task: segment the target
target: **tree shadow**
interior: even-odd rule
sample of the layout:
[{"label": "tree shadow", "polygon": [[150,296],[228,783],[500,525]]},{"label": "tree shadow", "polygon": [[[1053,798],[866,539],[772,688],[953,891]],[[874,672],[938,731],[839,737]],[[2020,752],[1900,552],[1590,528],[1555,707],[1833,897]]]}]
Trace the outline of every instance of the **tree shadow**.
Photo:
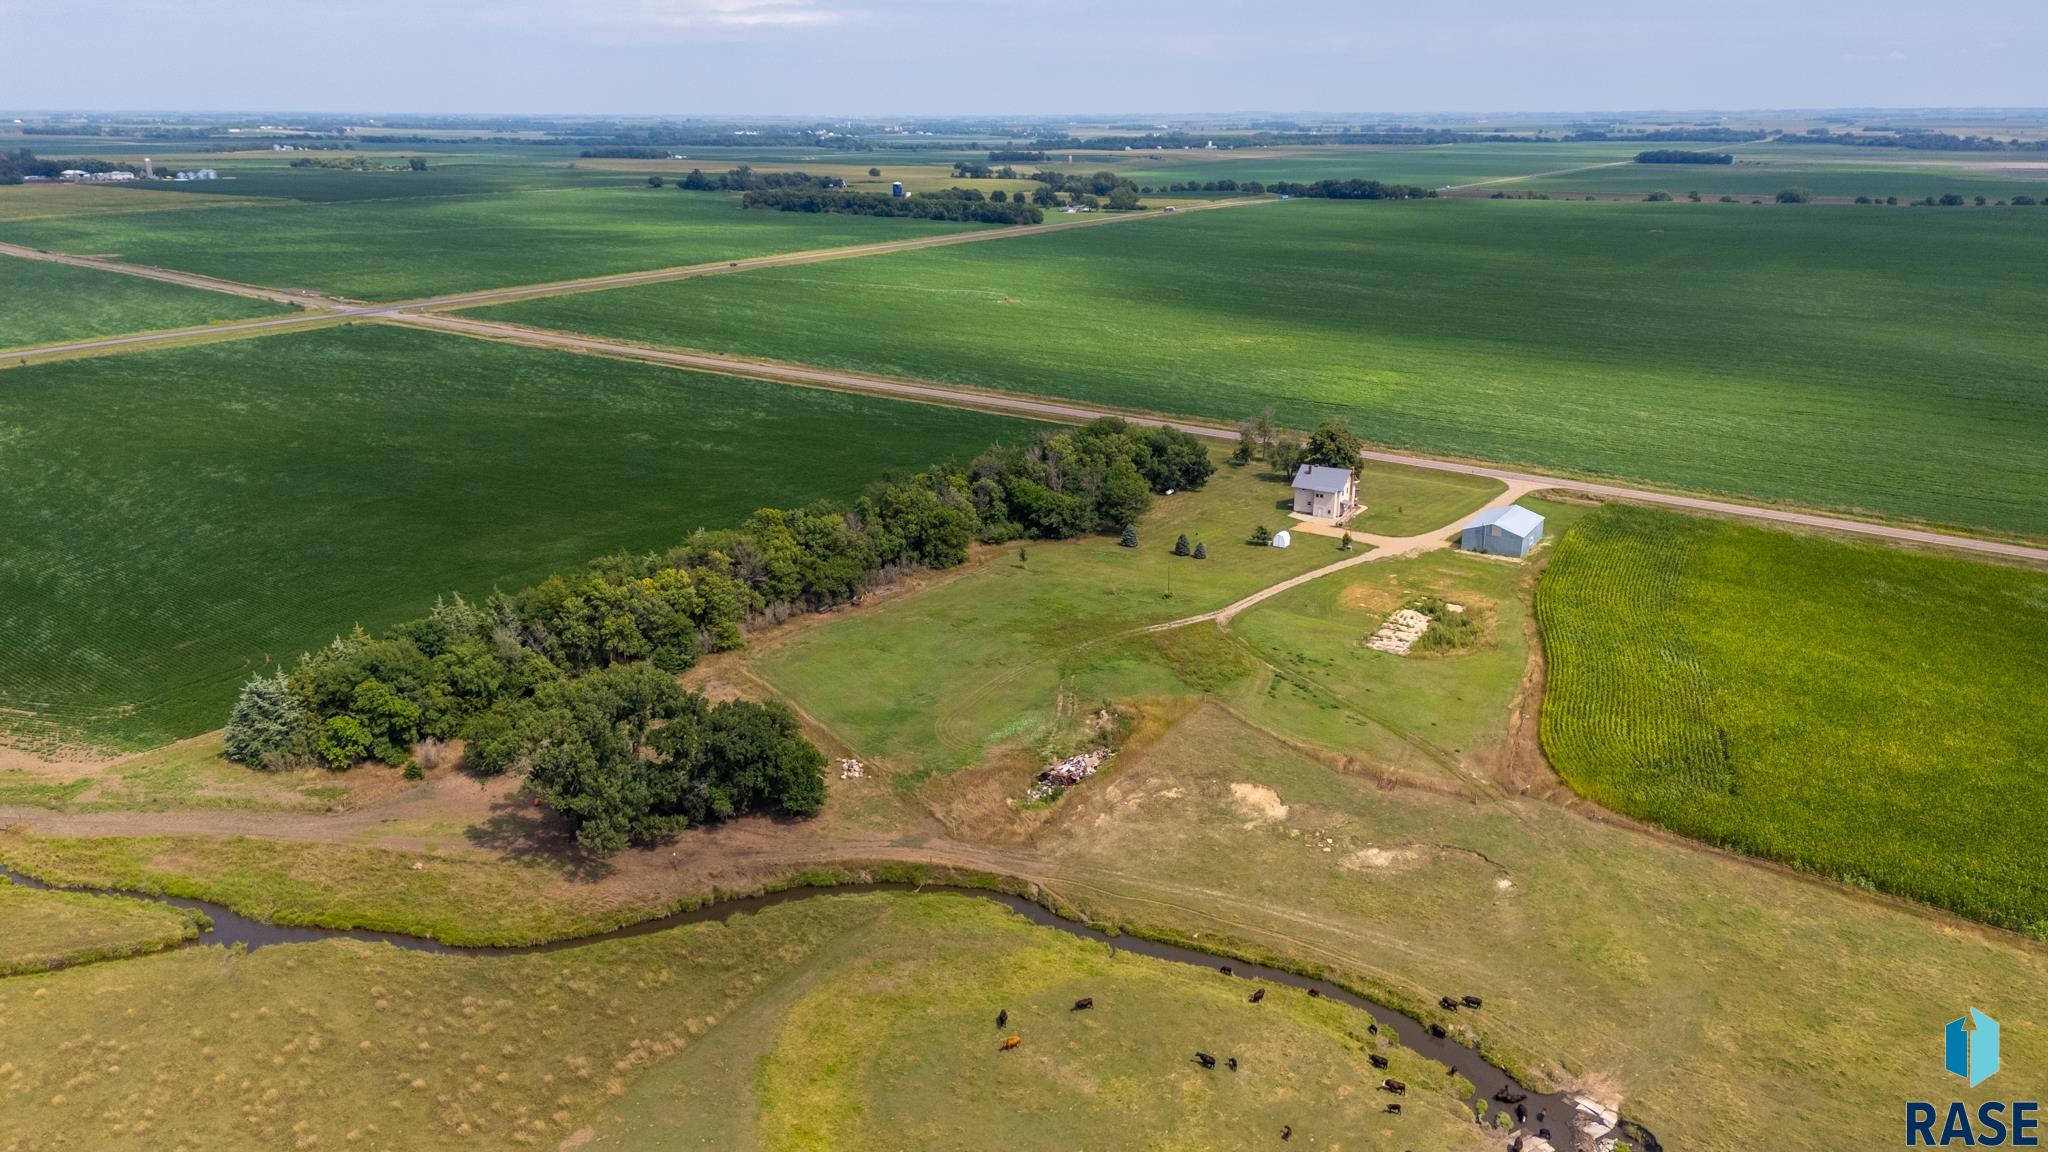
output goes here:
[{"label": "tree shadow", "polygon": [[578,845],[564,818],[512,795],[492,804],[492,816],[463,830],[470,844],[516,858],[545,860],[560,867],[571,880],[584,883],[596,883],[613,875],[617,869],[605,858]]}]

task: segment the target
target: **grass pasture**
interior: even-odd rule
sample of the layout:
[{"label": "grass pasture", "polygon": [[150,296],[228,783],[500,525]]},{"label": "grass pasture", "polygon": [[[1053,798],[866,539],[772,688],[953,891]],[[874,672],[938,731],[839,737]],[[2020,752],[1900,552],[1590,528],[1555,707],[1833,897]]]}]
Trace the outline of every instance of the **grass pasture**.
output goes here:
[{"label": "grass pasture", "polygon": [[[282,946],[242,955],[204,948],[0,984],[0,1044],[8,1053],[0,1146],[39,1152],[88,1133],[95,1148],[334,1146],[373,1149],[556,1146],[878,1150],[898,1147],[908,1131],[920,1147],[975,1147],[995,1135],[1022,1152],[1072,1148],[1079,1133],[1114,1133],[1120,1146],[1228,1147],[1275,1140],[1282,1122],[1315,1145],[1392,1152],[1418,1139],[1445,1150],[1486,1147],[1440,1069],[1365,1033],[1363,1014],[1285,991],[1251,1007],[1241,981],[1103,949],[1032,925],[991,904],[950,896],[872,895],[811,900],[747,916],[549,954],[487,959],[431,956],[348,942]],[[1412,1086],[1406,1115],[1385,1116],[1365,1052],[1377,1047]],[[1195,1070],[1189,1053],[1203,1043],[1240,1054],[1247,1064],[1236,1074]],[[993,1017],[1005,1005],[1023,1046],[1000,1053]],[[1095,996],[1094,1013],[1066,1012],[1077,995]],[[107,1028],[107,1003],[125,1002],[117,1029]],[[118,1000],[138,980],[154,994]]]},{"label": "grass pasture", "polygon": [[[265,286],[312,290],[361,300],[384,301],[954,232],[971,226],[919,220],[743,210],[737,196],[651,188],[613,176],[607,186],[510,191],[492,195],[442,195],[246,205],[202,211],[130,213],[0,222],[0,240],[62,252],[108,255],[127,261]],[[409,176],[339,172],[320,179],[397,180]],[[136,191],[136,197],[177,194]]]},{"label": "grass pasture", "polygon": [[[192,288],[108,272],[0,255],[0,296],[11,304],[0,312],[0,350],[156,329],[170,329],[291,312],[288,305]],[[16,306],[31,300],[34,306]]]},{"label": "grass pasture", "polygon": [[202,928],[197,914],[164,905],[119,897],[32,889],[0,878],[0,922],[6,929],[0,936],[0,977],[162,950],[197,936]]},{"label": "grass pasture", "polygon": [[617,550],[660,547],[698,527],[731,524],[755,509],[854,493],[889,470],[972,453],[1029,425],[986,415],[708,376],[373,325],[359,326],[8,370],[0,407],[0,520],[8,524],[9,547],[0,556],[0,725],[12,743],[147,747],[217,728],[242,680],[359,622],[372,629],[415,614],[449,590],[476,596]]},{"label": "grass pasture", "polygon": [[1595,801],[1697,838],[1938,906],[2048,940],[2048,874],[2039,851],[2038,813],[2048,801],[2048,725],[2038,704],[2048,677],[2048,575],[1618,506],[1589,517],[1564,537],[1542,583],[1538,607],[1550,670],[1542,726],[1544,747],[1564,779]]},{"label": "grass pasture", "polygon": [[2040,389],[2036,311],[2048,274],[2048,211],[1712,210],[1714,206],[1456,201],[1413,203],[1278,202],[1038,236],[1024,243],[956,247],[498,306],[483,315],[536,326],[1233,421],[1269,405],[1300,427],[1334,415],[1383,445],[1644,480],[1681,488],[2038,535],[2048,533],[2048,399]]},{"label": "grass pasture", "polygon": [[[1277,530],[1289,521],[1275,506],[1291,497],[1280,477],[1224,466],[1203,490],[1159,498],[1138,527],[1140,547],[1131,551],[1109,536],[1052,544],[1010,545],[973,570],[930,589],[770,641],[748,664],[866,755],[885,760],[905,785],[973,765],[997,747],[1035,748],[1065,735],[1076,714],[1097,708],[1100,695],[1081,688],[1081,673],[1097,657],[1089,650],[1119,632],[1221,607],[1270,583],[1339,559],[1335,540],[1307,536],[1287,551],[1249,546],[1245,541],[1257,523]],[[1174,558],[1172,546],[1180,533],[1206,545],[1209,559]],[[1173,599],[1165,599],[1169,565],[1174,583]]]}]

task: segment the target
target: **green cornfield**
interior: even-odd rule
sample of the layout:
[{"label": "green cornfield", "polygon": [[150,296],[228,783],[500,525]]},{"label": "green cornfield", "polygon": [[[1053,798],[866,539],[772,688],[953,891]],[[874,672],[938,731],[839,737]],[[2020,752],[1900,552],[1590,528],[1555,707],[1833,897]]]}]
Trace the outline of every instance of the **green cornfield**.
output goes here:
[{"label": "green cornfield", "polygon": [[2039,704],[2048,692],[2048,574],[1611,505],[1566,533],[1538,587],[1537,613],[1549,669],[1540,730],[1545,751],[1566,782],[1595,802],[1706,841],[2048,939],[2048,865],[2039,850],[2038,814],[2048,800],[2048,723]]}]

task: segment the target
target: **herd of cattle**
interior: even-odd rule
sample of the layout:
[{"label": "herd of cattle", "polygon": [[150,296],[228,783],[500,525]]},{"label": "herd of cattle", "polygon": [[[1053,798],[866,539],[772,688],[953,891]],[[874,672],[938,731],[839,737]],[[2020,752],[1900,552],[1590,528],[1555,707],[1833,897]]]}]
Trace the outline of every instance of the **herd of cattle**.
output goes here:
[{"label": "herd of cattle", "polygon": [[[1514,1106],[1517,1123],[1526,1122],[1527,1114],[1522,1102],[1527,1097],[1519,1091],[1504,1089],[1495,1094],[1495,1099]],[[1478,996],[1466,995],[1456,999],[1446,995],[1438,1002],[1443,1009],[1454,1012],[1461,1008],[1480,1009],[1484,1001]],[[1379,1086],[1380,1090],[1399,1096],[1405,1096],[1408,1085],[1399,1078],[1386,1077]],[[1217,1057],[1198,1049],[1193,1055],[1193,1061],[1206,1070],[1214,1070],[1218,1064]],[[1387,1056],[1375,1052],[1367,1055],[1371,1065],[1375,1070],[1387,1070],[1391,1064]],[[1021,1046],[1022,1035],[1010,1034],[1001,1041],[1000,1050],[1009,1051]],[[1093,997],[1083,997],[1074,1001],[1070,1010],[1075,1012],[1093,1009]],[[1007,1030],[1010,1015],[1005,1007],[997,1013],[996,1023],[999,1030]],[[1265,998],[1268,990],[1261,986],[1248,997],[1249,1004],[1260,1004]],[[1402,1114],[1401,1102],[1390,1102],[1384,1107],[1387,1114]],[[1223,1061],[1229,1071],[1238,1071],[1239,1061],[1233,1055]],[[1444,1038],[1447,1032],[1439,1025],[1431,1024],[1430,1033],[1437,1038]],[[1283,1125],[1279,1138],[1284,1142],[1291,1139],[1292,1125]],[[1233,967],[1226,965],[1219,969],[1225,975],[1234,975]],[[1307,990],[1310,997],[1320,997],[1320,991],[1312,987]],[[1369,1032],[1377,1036],[1378,1024],[1368,1025]]]}]

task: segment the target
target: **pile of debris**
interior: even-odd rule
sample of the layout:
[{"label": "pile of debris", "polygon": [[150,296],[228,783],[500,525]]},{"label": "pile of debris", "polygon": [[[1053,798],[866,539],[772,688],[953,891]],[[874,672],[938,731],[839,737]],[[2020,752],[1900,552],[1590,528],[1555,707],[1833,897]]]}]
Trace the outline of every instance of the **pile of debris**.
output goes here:
[{"label": "pile of debris", "polygon": [[865,775],[864,768],[861,762],[856,759],[840,759],[841,774],[840,779],[863,779]]},{"label": "pile of debris", "polygon": [[1042,801],[1058,795],[1061,791],[1094,775],[1113,753],[1108,747],[1100,747],[1069,757],[1042,770],[1026,794],[1031,801]]},{"label": "pile of debris", "polygon": [[1403,655],[1408,654],[1414,644],[1432,623],[1429,616],[1410,608],[1402,608],[1391,614],[1378,630],[1367,642],[1367,647],[1380,651]]}]

